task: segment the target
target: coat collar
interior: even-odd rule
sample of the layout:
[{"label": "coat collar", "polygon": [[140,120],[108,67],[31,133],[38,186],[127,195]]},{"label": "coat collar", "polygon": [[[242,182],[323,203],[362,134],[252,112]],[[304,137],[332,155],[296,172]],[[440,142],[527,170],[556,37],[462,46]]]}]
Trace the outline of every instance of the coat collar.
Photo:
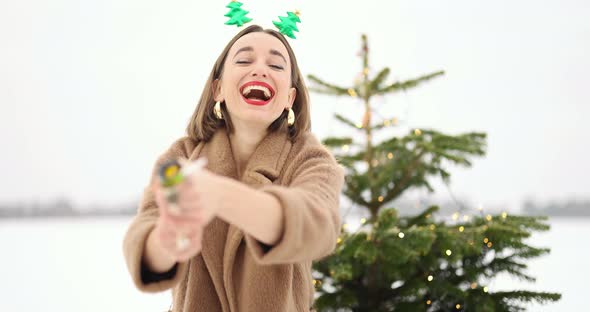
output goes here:
[{"label": "coat collar", "polygon": [[253,186],[271,183],[278,178],[287,156],[291,148],[292,144],[288,137],[287,131],[281,130],[270,132],[261,140],[248,160],[246,167],[242,176],[238,176],[237,168],[230,143],[229,135],[225,128],[219,128],[214,134],[211,140],[205,144],[200,156],[205,156],[208,161],[207,169],[218,174],[236,179]]}]

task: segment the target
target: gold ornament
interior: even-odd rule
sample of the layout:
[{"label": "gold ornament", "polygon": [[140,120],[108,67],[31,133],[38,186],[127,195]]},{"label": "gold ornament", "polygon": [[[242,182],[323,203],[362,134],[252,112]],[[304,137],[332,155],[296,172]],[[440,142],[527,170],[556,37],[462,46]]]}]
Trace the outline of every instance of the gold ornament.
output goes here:
[{"label": "gold ornament", "polygon": [[220,101],[217,101],[215,104],[214,109],[214,113],[217,119],[223,120],[223,116],[221,110],[221,105]]},{"label": "gold ornament", "polygon": [[287,121],[289,126],[293,126],[295,121],[295,117],[294,112],[292,109],[293,108],[289,108],[288,116]]}]

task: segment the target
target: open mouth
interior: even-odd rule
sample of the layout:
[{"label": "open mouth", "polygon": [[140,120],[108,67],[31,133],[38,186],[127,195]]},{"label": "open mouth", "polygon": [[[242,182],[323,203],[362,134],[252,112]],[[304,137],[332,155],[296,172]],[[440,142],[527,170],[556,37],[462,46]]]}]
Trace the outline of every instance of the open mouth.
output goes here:
[{"label": "open mouth", "polygon": [[246,83],[240,88],[240,92],[246,103],[254,105],[267,105],[274,96],[275,92],[273,88],[268,84],[263,82],[257,81],[253,81]]}]

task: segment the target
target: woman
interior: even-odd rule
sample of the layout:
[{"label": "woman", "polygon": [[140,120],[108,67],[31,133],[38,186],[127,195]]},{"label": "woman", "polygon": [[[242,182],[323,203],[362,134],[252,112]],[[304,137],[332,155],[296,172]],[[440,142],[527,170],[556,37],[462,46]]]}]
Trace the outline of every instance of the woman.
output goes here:
[{"label": "woman", "polygon": [[[308,95],[292,49],[282,34],[253,25],[243,30],[230,41],[217,60],[204,88],[201,98],[187,128],[187,136],[176,141],[156,162],[150,187],[146,188],[137,215],[129,227],[124,240],[124,253],[129,271],[136,286],[142,291],[155,292],[173,288],[173,311],[312,311],[314,292],[311,273],[312,262],[333,252],[339,232],[339,196],[343,183],[343,169],[310,131]],[[173,214],[158,182],[157,172],[163,163],[179,158],[194,160],[201,157],[207,159],[206,169],[198,170],[176,187],[178,214]],[[176,239],[180,235],[186,236],[186,244],[179,246]]]}]

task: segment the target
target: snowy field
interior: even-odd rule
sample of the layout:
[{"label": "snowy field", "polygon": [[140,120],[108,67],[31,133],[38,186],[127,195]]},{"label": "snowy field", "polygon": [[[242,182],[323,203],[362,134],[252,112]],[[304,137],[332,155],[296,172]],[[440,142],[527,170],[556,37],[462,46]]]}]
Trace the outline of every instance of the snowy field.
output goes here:
[{"label": "snowy field", "polygon": [[[0,257],[0,311],[60,311],[64,312],[95,311],[144,311],[163,312],[170,306],[170,293],[150,294],[141,293],[135,289],[126,270],[122,254],[122,239],[130,218],[119,218],[89,219],[16,220],[0,220],[0,245],[3,251]],[[529,311],[581,311],[585,305],[584,291],[590,278],[586,264],[590,261],[590,251],[585,249],[586,238],[590,237],[590,219],[578,218],[555,218],[550,221],[552,228],[550,232],[537,234],[531,241],[533,245],[552,248],[552,254],[530,263],[529,272],[538,278],[536,284],[529,284],[501,276],[489,285],[490,291],[519,288],[557,292],[561,292],[563,296],[560,302],[545,306],[532,306]]]}]

